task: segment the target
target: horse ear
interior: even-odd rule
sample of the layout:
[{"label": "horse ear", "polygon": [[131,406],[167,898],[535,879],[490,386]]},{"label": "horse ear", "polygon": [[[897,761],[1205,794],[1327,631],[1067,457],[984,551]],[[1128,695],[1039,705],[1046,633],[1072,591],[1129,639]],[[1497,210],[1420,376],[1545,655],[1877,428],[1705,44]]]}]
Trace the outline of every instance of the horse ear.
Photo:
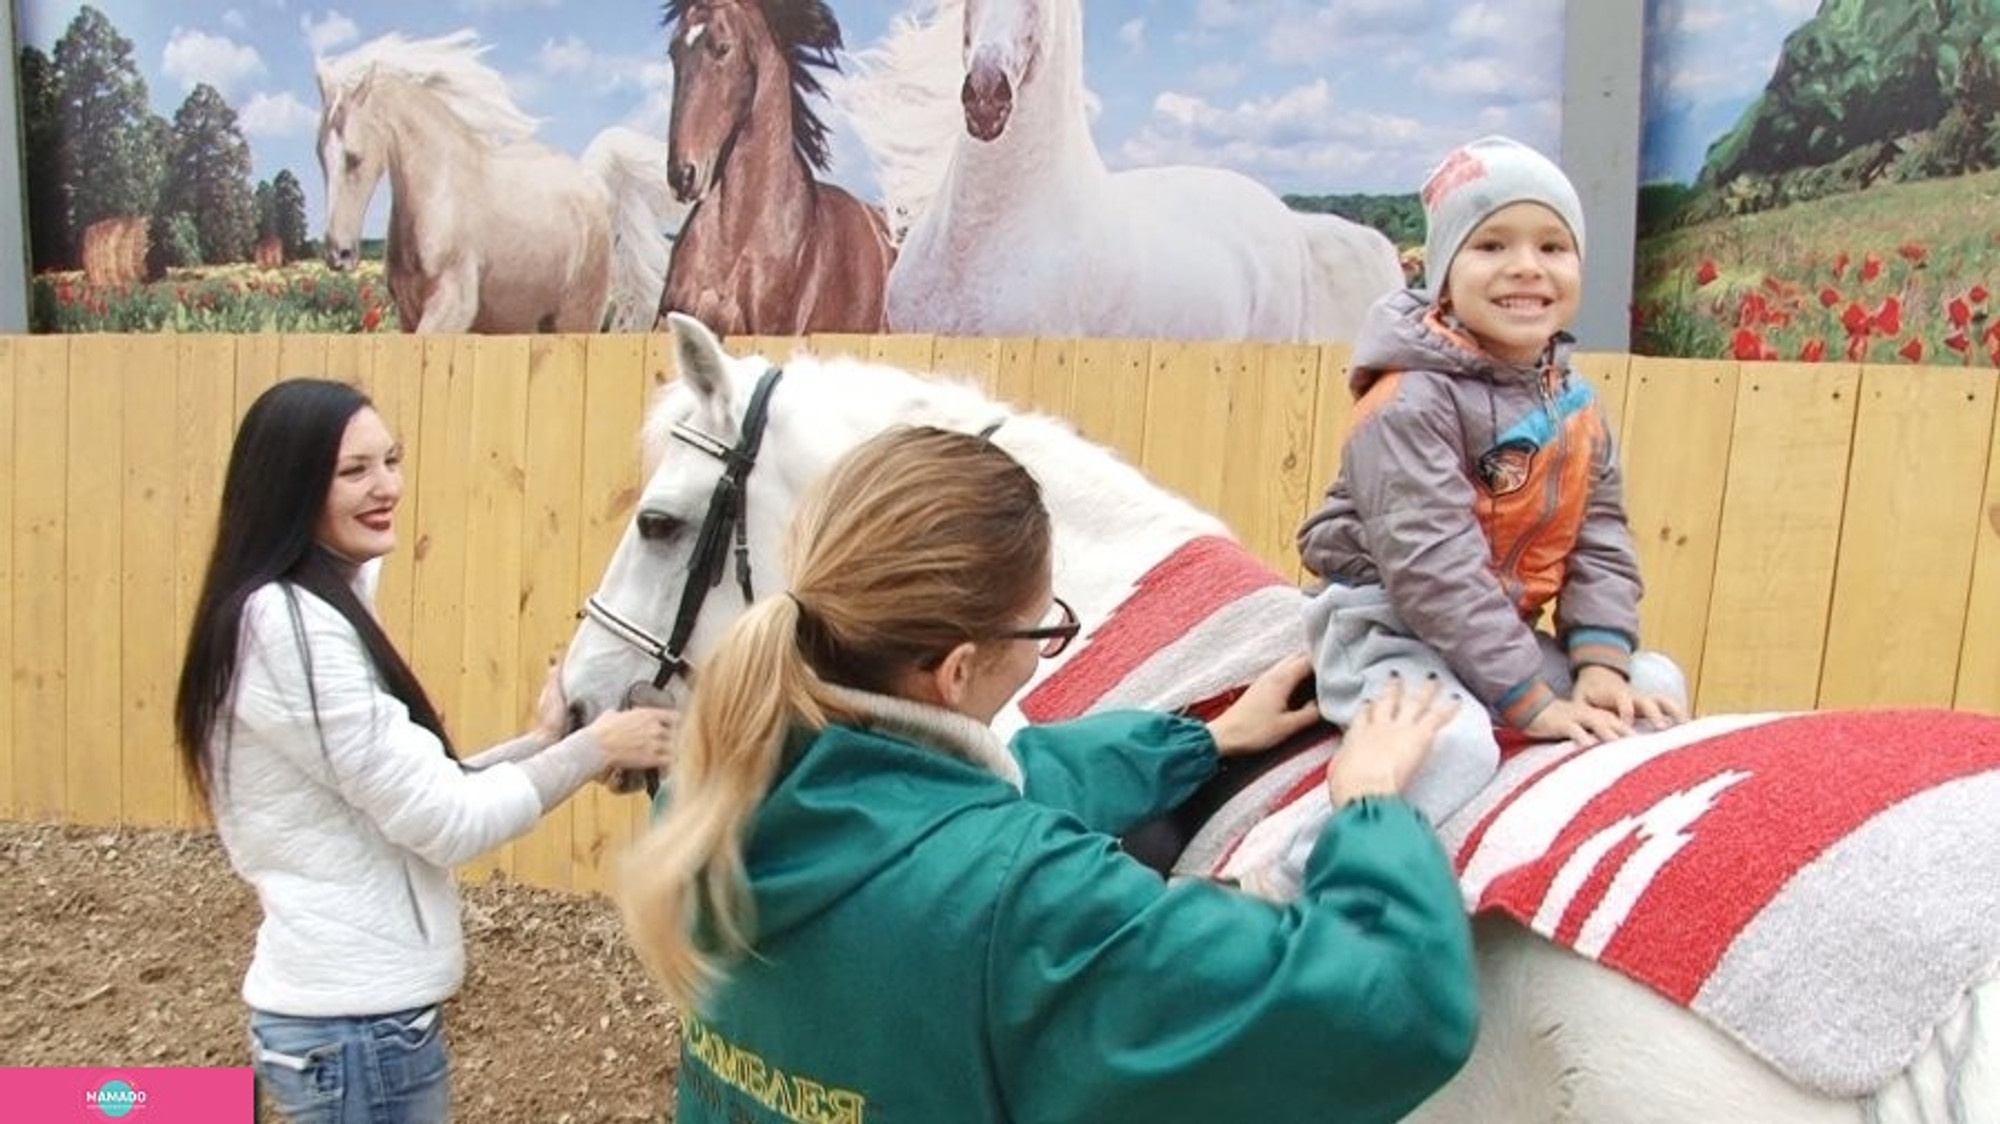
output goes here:
[{"label": "horse ear", "polygon": [[668,312],[668,321],[675,340],[677,372],[704,400],[726,402],[729,395],[729,385],[726,374],[728,359],[718,338],[699,320],[679,312]]}]

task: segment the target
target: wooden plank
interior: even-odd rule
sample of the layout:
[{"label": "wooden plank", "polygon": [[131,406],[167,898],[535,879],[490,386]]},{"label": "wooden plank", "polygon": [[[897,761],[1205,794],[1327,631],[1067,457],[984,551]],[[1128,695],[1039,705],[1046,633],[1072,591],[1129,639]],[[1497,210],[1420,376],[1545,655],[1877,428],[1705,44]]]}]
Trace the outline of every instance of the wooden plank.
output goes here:
[{"label": "wooden plank", "polygon": [[239,418],[262,391],[280,380],[281,348],[287,336],[268,333],[236,336],[235,391],[235,413]]},{"label": "wooden plank", "polygon": [[1034,379],[1036,340],[1024,337],[999,339],[992,394],[998,400],[1021,411],[1037,409],[1034,397]]},{"label": "wooden plank", "polygon": [[[648,388],[642,344],[628,337],[605,335],[588,340],[583,410],[579,555],[577,564],[580,594],[594,589],[633,516],[641,488],[639,437]],[[633,836],[645,813],[644,798],[615,795],[602,786],[592,785],[572,801],[571,869],[572,889],[588,893],[605,890],[614,857]]]},{"label": "wooden plank", "polygon": [[54,819],[67,817],[67,760],[77,743],[68,733],[67,672],[68,652],[66,567],[71,504],[67,491],[70,337],[42,336],[15,339],[14,454],[12,479],[12,631],[15,638],[34,638],[33,644],[16,640],[12,677],[13,811],[26,819]]},{"label": "wooden plank", "polygon": [[932,372],[936,377],[960,381],[976,388],[989,397],[998,400],[998,374],[1000,363],[1000,341],[989,338],[953,336],[940,336],[934,341]]},{"label": "wooden plank", "polygon": [[870,345],[869,358],[876,362],[915,372],[927,372],[933,369],[935,336],[911,333],[878,336],[873,338]]},{"label": "wooden plank", "polygon": [[[1996,406],[1992,440],[1988,452],[1988,467],[1983,507],[1975,533],[1977,541],[1972,589],[1965,618],[1966,626],[1954,699],[1955,708],[2000,713],[2000,631],[1992,623],[2000,620],[2000,406]],[[2000,372],[1990,372],[1998,380]]]},{"label": "wooden plank", "polygon": [[415,574],[415,547],[423,526],[421,457],[416,454],[422,427],[425,374],[424,337],[397,333],[368,335],[370,393],[379,412],[404,447],[402,500],[396,513],[399,553],[384,564],[376,597],[376,614],[400,652],[412,653]]},{"label": "wooden plank", "polygon": [[760,357],[773,364],[782,365],[790,360],[792,356],[808,349],[808,341],[805,337],[791,336],[747,335],[730,338],[725,343],[725,351],[734,357]]},{"label": "wooden plank", "polygon": [[[523,537],[529,337],[518,335],[482,335],[471,338],[473,362],[469,413],[459,416],[459,424],[467,428],[468,452],[463,574],[464,594],[458,688],[459,711],[453,728],[468,751],[489,746],[517,735],[525,726],[519,679],[521,661],[519,629],[523,582],[521,547]],[[467,865],[468,876],[513,871],[511,843]]]},{"label": "wooden plank", "polygon": [[[174,337],[177,349],[173,422],[176,478],[175,557],[175,635],[182,640],[175,659],[176,676],[212,551],[230,450],[239,413],[235,399],[237,338],[211,333],[187,333]],[[191,783],[184,778],[175,785],[175,823],[193,826],[208,821]]]},{"label": "wooden plank", "polygon": [[1734,363],[1643,358],[1632,361],[1621,455],[1625,502],[1646,590],[1641,605],[1641,647],[1666,653],[1678,663],[1690,685],[1699,683],[1725,487],[1739,371]]},{"label": "wooden plank", "polygon": [[157,825],[178,823],[180,772],[172,716],[181,653],[176,618],[176,559],[179,486],[174,420],[177,416],[178,349],[175,335],[122,337],[130,352],[113,381],[124,408],[121,578],[117,592],[122,623],[121,668],[123,800],[120,815],[122,822]]},{"label": "wooden plank", "polygon": [[860,333],[818,332],[805,337],[807,345],[811,352],[823,358],[846,356],[858,359],[868,359],[875,337]]},{"label": "wooden plank", "polygon": [[[47,744],[17,743],[15,737],[13,682],[16,672],[14,641],[15,581],[13,537],[16,533],[13,487],[0,483],[0,528],[6,528],[6,538],[0,538],[0,669],[6,669],[6,678],[0,678],[0,818],[12,819],[20,816],[15,793],[14,761],[17,752],[25,755],[32,747],[46,753]],[[5,482],[14,480],[20,473],[15,444],[15,349],[13,336],[0,334],[0,471]]]},{"label": "wooden plank", "polygon": [[1139,467],[1157,484],[1181,494],[1207,511],[1219,511],[1221,504],[1221,470],[1226,457],[1230,373],[1235,349],[1217,342],[1156,342],[1151,351],[1147,398],[1146,433]]},{"label": "wooden plank", "polygon": [[1991,371],[1868,366],[1862,370],[1859,408],[1819,702],[1822,707],[1889,705],[1947,706],[1952,702],[1965,629],[1974,552],[1993,424],[1995,385]]},{"label": "wooden plank", "polygon": [[[583,453],[582,427],[588,338],[582,335],[536,336],[530,345],[525,404],[531,423],[526,430],[523,518],[520,546],[521,587],[518,666],[519,713],[531,716],[548,668],[570,638],[581,596],[577,593]],[[514,844],[514,874],[528,883],[567,891],[572,885],[573,799],[549,811],[534,831]]]},{"label": "wooden plank", "polygon": [[1065,418],[1072,417],[1072,397],[1076,340],[1064,338],[1044,338],[1035,341],[1028,382],[1028,399],[1037,411]]},{"label": "wooden plank", "polygon": [[1224,513],[1244,545],[1280,573],[1291,574],[1299,567],[1295,543],[1297,526],[1316,504],[1325,484],[1311,471],[1321,348],[1307,345],[1264,345],[1253,352],[1254,366],[1233,390],[1230,424],[1232,448],[1224,470]]},{"label": "wooden plank", "polygon": [[1262,345],[1240,343],[1217,353],[1216,366],[1225,405],[1216,419],[1221,425],[1221,456],[1208,465],[1208,474],[1213,476],[1213,499],[1201,501],[1204,508],[1221,518],[1243,541],[1265,538],[1273,521],[1268,473],[1276,466],[1264,463],[1258,443],[1262,439],[1269,395],[1260,373],[1265,351]]},{"label": "wooden plank", "polygon": [[318,333],[293,333],[279,336],[277,377],[286,379],[304,377],[327,378],[327,335]]},{"label": "wooden plank", "polygon": [[372,341],[378,337],[371,334],[338,333],[321,336],[321,367],[324,377],[353,384],[373,396],[372,362],[373,356]]},{"label": "wooden plank", "polygon": [[[1353,407],[1353,397],[1349,387],[1350,345],[1342,343],[1320,346],[1314,405],[1314,419],[1307,474],[1310,485],[1306,503],[1299,513],[1301,522],[1319,508],[1337,476]],[[1316,586],[1320,580],[1298,561],[1292,571],[1301,582]]]},{"label": "wooden plank", "polygon": [[1816,702],[1846,494],[1847,468],[1861,369],[1851,366],[1760,363],[1743,367],[1738,394],[1701,673],[1695,691],[1697,707],[1705,713],[1812,708]]},{"label": "wooden plank", "polygon": [[1116,450],[1128,463],[1138,464],[1143,451],[1145,429],[1146,383],[1151,345],[1145,341],[1125,339],[1087,339],[1078,341],[1074,357],[1074,374],[1070,397],[1070,417],[1085,437]]},{"label": "wooden plank", "polygon": [[[458,747],[467,751],[478,748],[465,732],[459,689],[462,678],[464,595],[467,508],[469,501],[469,425],[473,358],[471,337],[425,336],[423,344],[425,379],[419,435],[406,454],[406,465],[414,461],[420,466],[421,488],[416,494],[420,518],[413,542],[408,532],[398,536],[404,564],[412,569],[412,631],[407,656]],[[384,568],[394,568],[399,562],[393,556]]]},{"label": "wooden plank", "polygon": [[[65,570],[66,692],[66,811],[72,823],[107,824],[118,822],[124,782],[121,756],[123,683],[120,671],[121,543],[116,518],[73,518],[68,526]],[[118,372],[130,369],[132,336],[90,335],[72,341],[69,376],[66,498],[74,511],[109,513],[121,511],[123,398]]]}]

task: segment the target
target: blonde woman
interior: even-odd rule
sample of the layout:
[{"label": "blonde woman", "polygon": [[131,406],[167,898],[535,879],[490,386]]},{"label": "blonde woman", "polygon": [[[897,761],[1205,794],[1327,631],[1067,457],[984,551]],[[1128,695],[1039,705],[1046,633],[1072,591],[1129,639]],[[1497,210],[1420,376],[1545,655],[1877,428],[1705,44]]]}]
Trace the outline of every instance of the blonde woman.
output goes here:
[{"label": "blonde woman", "polygon": [[1284,907],[1209,883],[1168,883],[1118,849],[1116,834],[1188,797],[1224,756],[1266,748],[1312,722],[1315,710],[1286,701],[1308,669],[1304,653],[1265,672],[1214,722],[1134,711],[1027,729],[1004,745],[988,724],[1045,658],[1059,653],[1081,626],[1051,586],[1050,525],[1034,480],[1002,450],[975,436],[903,427],[864,443],[832,472],[795,523],[789,590],[756,603],[702,668],[662,817],[628,857],[619,896],[633,943],[683,1012],[677,1119],[684,1124],[739,1120],[1076,1121],[1372,1121],[1398,1118],[1456,1072],[1472,1045],[1476,1004],[1468,931],[1454,877],[1429,828],[1397,794],[1452,711],[1430,691],[1409,696],[1393,686],[1359,717],[1327,774],[1327,798],[1338,806],[1307,868],[1302,896]]}]

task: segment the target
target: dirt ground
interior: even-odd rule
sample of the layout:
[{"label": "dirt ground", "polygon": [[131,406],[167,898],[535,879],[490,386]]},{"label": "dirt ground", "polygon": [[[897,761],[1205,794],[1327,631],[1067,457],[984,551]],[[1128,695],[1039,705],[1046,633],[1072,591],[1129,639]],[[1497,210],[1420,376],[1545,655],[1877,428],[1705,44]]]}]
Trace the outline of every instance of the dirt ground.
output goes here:
[{"label": "dirt ground", "polygon": [[[259,916],[254,896],[229,868],[214,834],[163,829],[97,828],[0,822],[0,1064],[11,1066],[210,1066],[247,1064],[246,1014],[238,993]],[[454,1065],[454,1117],[463,1124],[571,1124],[672,1120],[671,1084],[679,1024],[624,942],[616,911],[602,898],[573,896],[501,881],[464,887],[468,972],[462,991],[445,1009]]]}]

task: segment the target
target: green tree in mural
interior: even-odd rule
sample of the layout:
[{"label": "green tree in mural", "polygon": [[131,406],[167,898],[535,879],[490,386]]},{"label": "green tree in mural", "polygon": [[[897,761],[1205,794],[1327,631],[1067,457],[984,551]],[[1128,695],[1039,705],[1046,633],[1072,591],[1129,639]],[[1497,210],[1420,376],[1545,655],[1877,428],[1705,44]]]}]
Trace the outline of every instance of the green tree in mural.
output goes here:
[{"label": "green tree in mural", "polygon": [[132,42],[121,35],[103,13],[88,5],[82,7],[53,49],[57,99],[56,179],[67,204],[69,239],[67,261],[77,261],[80,234],[93,222],[113,216],[152,213],[159,188],[162,155],[157,144],[157,117],[148,110],[146,86],[134,62]]},{"label": "green tree in mural", "polygon": [[60,179],[54,174],[58,164],[59,126],[57,118],[58,80],[51,59],[39,50],[31,46],[21,49],[18,70],[23,137],[31,259],[36,271],[64,268],[71,264],[72,231]]},{"label": "green tree in mural", "polygon": [[275,236],[275,218],[272,206],[274,192],[272,184],[268,181],[258,181],[254,190],[254,205],[257,223],[256,237],[260,241]]},{"label": "green tree in mural", "polygon": [[282,240],[287,261],[307,256],[308,240],[305,194],[301,182],[289,169],[280,169],[272,182],[273,193],[272,204],[274,228],[272,233]]},{"label": "green tree in mural", "polygon": [[239,129],[236,113],[214,88],[204,83],[197,84],[174,116],[165,178],[159,194],[159,215],[190,215],[198,235],[202,262],[213,263],[247,260],[257,231],[257,213],[250,183],[251,153]]}]

